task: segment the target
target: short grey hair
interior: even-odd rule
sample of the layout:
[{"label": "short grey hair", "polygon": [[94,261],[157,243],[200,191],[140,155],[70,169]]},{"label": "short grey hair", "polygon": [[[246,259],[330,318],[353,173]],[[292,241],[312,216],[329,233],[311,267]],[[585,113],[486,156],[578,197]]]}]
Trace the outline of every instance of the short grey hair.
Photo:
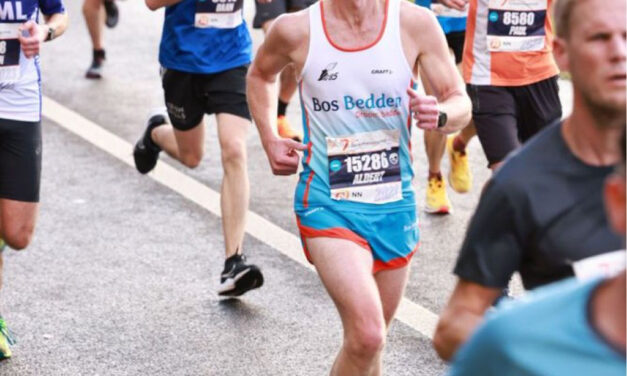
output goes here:
[{"label": "short grey hair", "polygon": [[586,0],[557,0],[555,5],[553,14],[554,18],[556,34],[558,38],[568,38],[570,34],[570,20],[574,9],[576,4]]}]

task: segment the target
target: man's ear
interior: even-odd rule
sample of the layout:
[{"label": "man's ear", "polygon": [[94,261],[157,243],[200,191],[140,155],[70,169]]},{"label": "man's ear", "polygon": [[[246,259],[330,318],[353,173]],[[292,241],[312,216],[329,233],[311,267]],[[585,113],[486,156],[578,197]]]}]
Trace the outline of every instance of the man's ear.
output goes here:
[{"label": "man's ear", "polygon": [[553,42],[553,52],[554,58],[557,64],[562,72],[569,72],[569,60],[568,49],[566,45],[566,41],[562,38],[556,37]]}]

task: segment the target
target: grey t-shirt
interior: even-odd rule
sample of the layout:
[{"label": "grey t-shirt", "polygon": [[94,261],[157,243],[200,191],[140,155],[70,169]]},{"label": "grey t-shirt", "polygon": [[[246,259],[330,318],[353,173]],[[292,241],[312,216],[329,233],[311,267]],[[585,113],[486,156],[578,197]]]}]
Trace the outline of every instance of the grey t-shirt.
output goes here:
[{"label": "grey t-shirt", "polygon": [[612,232],[606,220],[602,195],[605,178],[612,172],[612,167],[597,167],[584,164],[568,149],[561,132],[561,122],[548,127],[513,154],[489,182],[469,226],[454,272],[459,277],[488,287],[505,288],[515,271],[519,271],[526,290],[574,275],[572,262],[622,248],[621,238]]}]

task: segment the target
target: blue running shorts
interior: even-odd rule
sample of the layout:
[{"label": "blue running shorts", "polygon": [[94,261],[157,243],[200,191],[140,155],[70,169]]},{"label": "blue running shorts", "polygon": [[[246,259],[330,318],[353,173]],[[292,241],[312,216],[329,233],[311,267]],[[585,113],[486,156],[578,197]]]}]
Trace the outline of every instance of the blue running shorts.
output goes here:
[{"label": "blue running shorts", "polygon": [[307,259],[312,262],[305,242],[305,238],[324,237],[346,239],[354,242],[371,253],[374,260],[373,274],[383,270],[399,268],[408,265],[419,244],[419,228],[415,209],[389,213],[364,213],[335,210],[331,207],[317,207],[304,210],[297,210],[296,215],[302,243]]}]

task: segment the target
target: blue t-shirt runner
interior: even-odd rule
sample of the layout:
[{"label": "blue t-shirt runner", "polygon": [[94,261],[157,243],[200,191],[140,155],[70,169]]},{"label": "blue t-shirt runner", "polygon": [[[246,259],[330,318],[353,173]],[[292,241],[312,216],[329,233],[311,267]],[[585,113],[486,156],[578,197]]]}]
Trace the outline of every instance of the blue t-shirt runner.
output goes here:
[{"label": "blue t-shirt runner", "polygon": [[598,279],[582,284],[573,279],[569,279],[544,288],[523,301],[505,302],[456,354],[449,376],[477,375],[488,376],[514,375],[519,376],[587,376],[591,375],[624,376],[627,369],[624,349],[619,350],[608,343],[591,322],[591,306],[592,298],[603,281]]},{"label": "blue t-shirt runner", "polygon": [[242,253],[243,231],[249,195],[246,163],[246,133],[251,124],[246,95],[246,78],[248,67],[251,61],[252,43],[243,15],[243,0],[146,0],[147,6],[153,10],[166,6],[159,58],[162,68],[162,84],[167,113],[160,108],[148,118],[144,133],[137,142],[133,151],[135,166],[140,173],[145,174],[155,167],[162,149],[187,167],[195,167],[201,162],[204,151],[204,116],[215,113],[222,156],[223,175],[221,215],[228,220],[223,227],[224,232],[225,262],[217,294],[224,296],[238,296],[263,284],[263,275],[257,266],[246,263]]},{"label": "blue t-shirt runner", "polygon": [[250,63],[252,59],[252,42],[243,15],[243,0],[228,0],[224,2],[214,2],[210,0],[183,0],[176,4],[166,7],[164,23],[159,55],[159,61],[163,67],[189,73],[211,74],[224,71]]}]

